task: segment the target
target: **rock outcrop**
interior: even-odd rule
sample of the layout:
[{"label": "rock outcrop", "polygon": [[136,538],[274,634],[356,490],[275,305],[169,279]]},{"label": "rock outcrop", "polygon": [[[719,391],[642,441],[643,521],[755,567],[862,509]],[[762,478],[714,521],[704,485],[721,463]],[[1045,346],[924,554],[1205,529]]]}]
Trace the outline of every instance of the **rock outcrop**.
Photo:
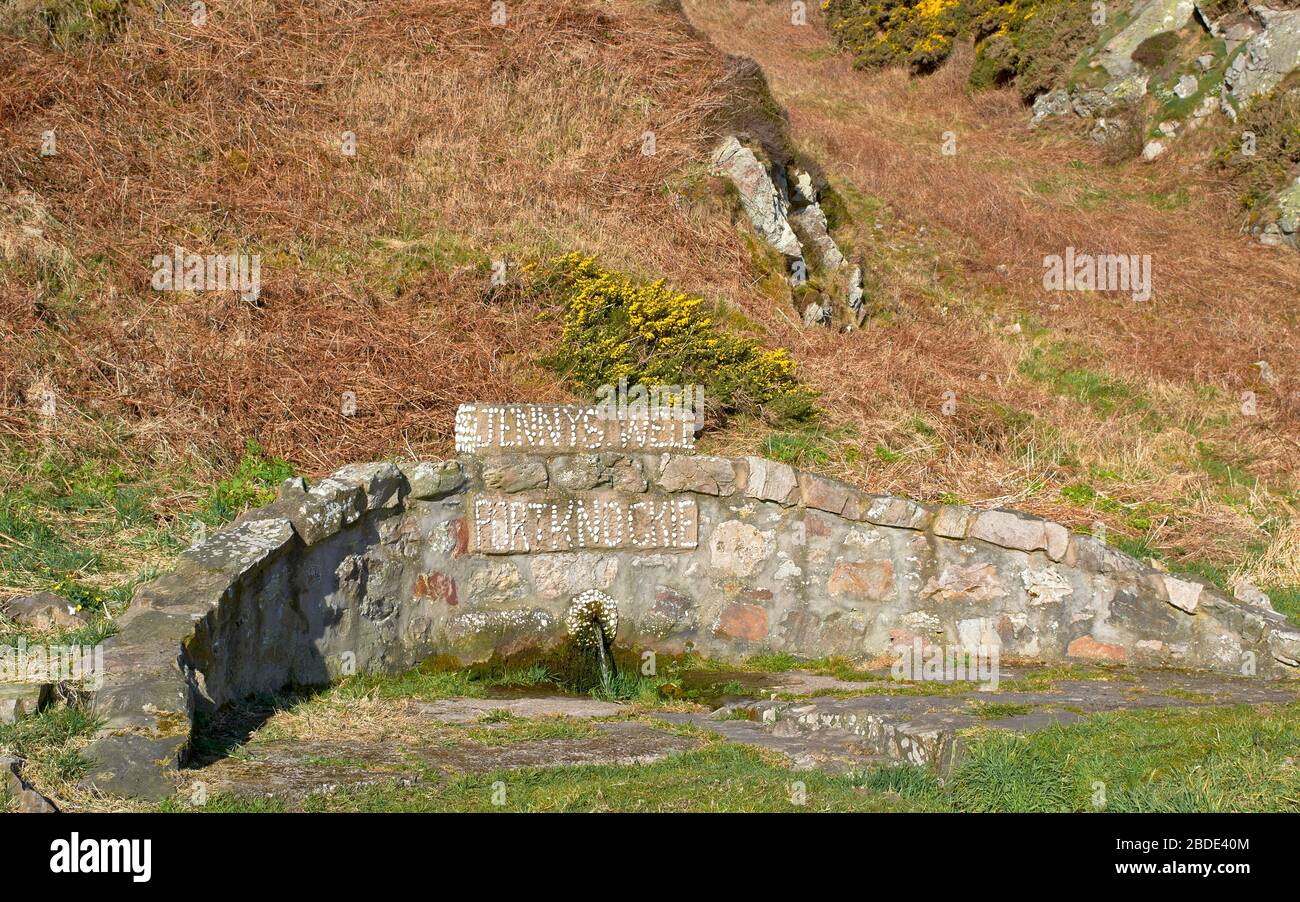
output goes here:
[{"label": "rock outcrop", "polygon": [[[737,190],[742,208],[758,237],[783,255],[798,311],[806,325],[839,325],[848,330],[859,327],[864,319],[862,269],[846,259],[830,233],[828,218],[820,203],[822,188],[812,174],[794,164],[783,165],[759,159],[762,151],[754,151],[733,134],[724,139],[713,154],[714,172],[727,178]],[[812,297],[802,290],[815,275],[825,281],[827,290]]]},{"label": "rock outcrop", "polygon": [[[1113,29],[1081,55],[1088,65],[1077,69],[1072,81],[1035,97],[1030,125],[1036,127],[1053,118],[1072,114],[1095,121],[1090,135],[1101,144],[1123,138],[1149,114],[1154,124],[1141,138],[1141,158],[1148,162],[1166,155],[1184,135],[1220,114],[1236,122],[1250,107],[1300,69],[1300,9],[1273,9],[1266,3],[1250,3],[1245,11],[1220,12],[1221,7],[1191,0],[1137,0]],[[1273,198],[1256,199],[1252,232],[1265,244],[1296,246],[1295,194],[1289,180]]]}]

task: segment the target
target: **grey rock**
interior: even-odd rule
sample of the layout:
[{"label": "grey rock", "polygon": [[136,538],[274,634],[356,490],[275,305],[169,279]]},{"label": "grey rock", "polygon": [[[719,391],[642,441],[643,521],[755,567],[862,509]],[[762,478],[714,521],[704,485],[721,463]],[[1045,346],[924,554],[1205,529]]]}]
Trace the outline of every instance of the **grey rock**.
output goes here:
[{"label": "grey rock", "polygon": [[1264,7],[1255,7],[1255,16],[1262,21],[1262,29],[1245,39],[1246,47],[1233,61],[1225,73],[1224,80],[1227,97],[1238,110],[1254,98],[1272,89],[1300,65],[1300,10],[1276,11],[1263,12]]},{"label": "grey rock", "polygon": [[518,455],[504,455],[483,460],[482,477],[485,486],[490,490],[508,493],[512,493],[547,487],[549,478],[545,463],[537,458]]},{"label": "grey rock", "polygon": [[330,479],[343,483],[359,485],[366,497],[365,510],[371,511],[398,506],[407,487],[405,478],[399,467],[389,461],[379,463],[355,464],[342,468],[331,475]]},{"label": "grey rock", "polygon": [[287,519],[292,525],[293,529],[307,546],[314,545],[335,534],[346,525],[356,521],[364,511],[366,499],[362,486],[326,480],[307,489],[305,480],[293,479],[282,483],[278,500],[263,510],[241,518],[240,523],[260,519]]},{"label": "grey rock", "polygon": [[1274,630],[1268,636],[1268,647],[1275,660],[1287,667],[1292,668],[1300,667],[1300,632],[1293,630]]},{"label": "grey rock", "polygon": [[0,756],[0,770],[4,777],[0,781],[9,797],[14,800],[16,813],[57,813],[58,809],[51,801],[41,794],[21,776],[21,759],[8,756]]},{"label": "grey rock", "polygon": [[1187,613],[1195,613],[1205,587],[1200,583],[1185,579],[1181,579],[1167,574],[1161,574],[1160,578],[1164,585],[1168,602],[1175,607]]},{"label": "grey rock", "polygon": [[1032,107],[1031,127],[1036,127],[1047,119],[1071,113],[1073,109],[1069,92],[1064,89],[1058,88],[1040,95],[1035,100]]},{"label": "grey rock", "polygon": [[106,685],[94,693],[91,710],[102,719],[101,730],[111,732],[129,729],[155,736],[188,736],[193,709],[191,692],[187,680],[177,667],[162,665],[157,670],[125,673],[114,671],[105,676]]},{"label": "grey rock", "polygon": [[5,616],[19,624],[41,632],[50,632],[66,630],[75,630],[88,624],[91,619],[89,614],[78,610],[67,600],[51,592],[41,592],[34,595],[16,598],[5,603],[3,611]]},{"label": "grey rock", "polygon": [[1199,82],[1195,75],[1189,74],[1184,74],[1179,79],[1174,88],[1175,95],[1181,99],[1185,99],[1190,97],[1196,93],[1199,88]]},{"label": "grey rock", "polygon": [[92,742],[83,752],[91,763],[91,772],[78,783],[81,788],[99,792],[111,798],[138,799],[157,802],[172,796],[176,789],[175,779],[189,739],[183,736],[153,737],[129,733],[102,737]]},{"label": "grey rock", "polygon": [[818,204],[813,203],[791,214],[789,218],[792,227],[801,239],[801,244],[815,255],[820,265],[829,271],[844,265],[845,259],[829,232],[828,222],[824,212]]},{"label": "grey rock", "polygon": [[223,573],[231,580],[240,578],[267,562],[293,541],[295,534],[294,526],[287,518],[246,521],[215,533],[200,545],[182,552],[182,558],[205,568]]},{"label": "grey rock", "polygon": [[850,311],[857,316],[860,324],[863,312],[864,291],[863,274],[860,266],[854,266],[849,278],[846,303]]},{"label": "grey rock", "polygon": [[798,240],[787,219],[788,200],[778,188],[767,169],[749,148],[743,146],[735,136],[728,136],[714,152],[713,163],[716,171],[730,179],[739,193],[743,208],[755,230],[762,239],[787,257],[802,257],[802,250]]},{"label": "grey rock", "polygon": [[1146,143],[1142,150],[1141,156],[1144,161],[1151,161],[1159,157],[1165,152],[1166,148],[1165,144],[1158,140],[1153,140]]},{"label": "grey rock", "polygon": [[1113,76],[1120,77],[1132,74],[1140,67],[1132,58],[1133,52],[1147,39],[1161,33],[1180,29],[1191,19],[1195,10],[1195,0],[1139,0],[1132,8],[1130,21],[1113,36],[1097,56],[1095,62]]},{"label": "grey rock", "polygon": [[1269,595],[1261,590],[1249,581],[1241,580],[1236,583],[1233,588],[1233,597],[1237,600],[1252,606],[1272,611],[1273,607]]},{"label": "grey rock", "polygon": [[410,498],[420,500],[433,500],[447,496],[461,489],[466,481],[464,470],[457,461],[434,462],[422,461],[413,463],[404,463],[399,466],[408,483]]},{"label": "grey rock", "polygon": [[803,324],[807,327],[823,325],[829,322],[830,318],[830,308],[816,302],[811,302],[805,308],[802,315]]},{"label": "grey rock", "polygon": [[0,724],[13,724],[18,717],[37,713],[49,700],[51,685],[43,683],[0,683]]}]

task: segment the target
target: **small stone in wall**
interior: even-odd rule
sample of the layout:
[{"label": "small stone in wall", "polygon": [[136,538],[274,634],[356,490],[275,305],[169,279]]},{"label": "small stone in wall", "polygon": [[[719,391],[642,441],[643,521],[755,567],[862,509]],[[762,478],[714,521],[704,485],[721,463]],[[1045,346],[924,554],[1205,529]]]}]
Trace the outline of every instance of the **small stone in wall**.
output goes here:
[{"label": "small stone in wall", "polygon": [[827,591],[834,596],[849,596],[860,599],[881,602],[891,600],[894,594],[894,570],[893,563],[889,558],[862,562],[836,562],[827,584]]},{"label": "small stone in wall", "polygon": [[1008,594],[993,564],[978,564],[945,566],[937,577],[930,578],[922,590],[922,595],[941,601],[981,602],[1003,597]]},{"label": "small stone in wall", "polygon": [[1127,651],[1122,645],[1102,643],[1089,636],[1082,636],[1070,642],[1067,651],[1067,656],[1092,660],[1116,662],[1124,662],[1127,658]]},{"label": "small stone in wall", "polygon": [[748,478],[745,492],[747,496],[761,500],[773,501],[785,505],[793,504],[798,496],[798,484],[795,470],[788,465],[758,457],[745,457],[748,470]]},{"label": "small stone in wall", "polygon": [[673,455],[664,457],[658,478],[660,487],[669,492],[691,491],[711,495],[729,495],[735,492],[737,486],[735,469],[731,460],[719,457]]},{"label": "small stone in wall", "polygon": [[856,490],[851,486],[833,479],[805,472],[799,472],[798,479],[803,504],[808,507],[838,515],[842,514],[851,496],[856,495]]},{"label": "small stone in wall", "polygon": [[931,530],[937,536],[954,539],[961,540],[967,537],[972,511],[968,508],[951,505],[943,505],[937,514]]},{"label": "small stone in wall", "polygon": [[1032,517],[1024,516],[1008,511],[992,510],[979,513],[969,532],[971,538],[979,539],[1001,547],[1028,552],[1044,550],[1051,559],[1058,561],[1064,557],[1069,545],[1069,531],[1059,524]]},{"label": "small stone in wall", "polygon": [[333,473],[330,478],[345,483],[358,485],[366,495],[366,510],[374,510],[394,507],[400,504],[402,491],[406,488],[405,479],[400,469],[392,463],[382,462],[376,463],[349,465]]},{"label": "small stone in wall", "polygon": [[870,498],[861,519],[876,525],[917,530],[926,528],[932,518],[932,512],[922,505],[907,499],[891,496],[878,496]]},{"label": "small stone in wall", "polygon": [[1021,575],[1023,584],[1032,604],[1040,605],[1047,604],[1057,604],[1067,597],[1073,594],[1073,587],[1067,578],[1055,568],[1049,567],[1043,570],[1024,570]]},{"label": "small stone in wall", "polygon": [[509,493],[513,493],[546,487],[548,483],[548,474],[543,460],[536,458],[509,455],[484,459],[482,477],[485,486],[492,490]]},{"label": "small stone in wall", "polygon": [[514,600],[522,594],[522,580],[517,566],[509,561],[497,564],[486,564],[475,569],[469,580],[468,591],[471,598],[486,602]]},{"label": "small stone in wall", "polygon": [[998,624],[996,619],[985,617],[962,619],[957,623],[958,642],[964,648],[1001,648],[1002,641],[997,628]]},{"label": "small stone in wall", "polygon": [[731,637],[756,642],[764,639],[768,631],[768,614],[762,606],[736,603],[725,607],[719,617],[716,632]]},{"label": "small stone in wall", "polygon": [[590,454],[568,455],[555,458],[549,463],[550,481],[553,486],[564,491],[575,492],[588,491],[602,484],[605,478],[605,468],[599,455]]},{"label": "small stone in wall", "polygon": [[710,563],[716,569],[733,576],[743,578],[754,574],[771,555],[774,547],[774,532],[762,531],[738,520],[729,520],[720,524],[714,531],[710,541]]},{"label": "small stone in wall", "polygon": [[417,500],[431,500],[442,497],[458,490],[465,484],[465,474],[457,461],[436,462],[422,461],[421,462],[400,464],[399,468],[407,479],[410,497]]},{"label": "small stone in wall", "polygon": [[530,564],[533,583],[541,596],[556,597],[590,589],[606,589],[613,585],[618,573],[618,560],[614,556],[585,554],[542,554],[532,558]]},{"label": "small stone in wall", "polygon": [[781,580],[801,579],[803,575],[802,569],[793,561],[788,559],[781,562],[778,566],[774,574],[774,579]]},{"label": "small stone in wall", "polygon": [[1195,613],[1203,588],[1200,584],[1176,578],[1167,574],[1163,574],[1160,576],[1166,591],[1168,600],[1170,604],[1188,613]]},{"label": "small stone in wall", "polygon": [[615,459],[607,462],[611,487],[618,491],[634,493],[642,493],[648,490],[648,482],[641,463],[635,459],[620,455]]},{"label": "small stone in wall", "polygon": [[458,605],[457,587],[454,579],[445,573],[436,570],[418,576],[414,589],[414,593],[417,598],[427,598],[451,606]]}]

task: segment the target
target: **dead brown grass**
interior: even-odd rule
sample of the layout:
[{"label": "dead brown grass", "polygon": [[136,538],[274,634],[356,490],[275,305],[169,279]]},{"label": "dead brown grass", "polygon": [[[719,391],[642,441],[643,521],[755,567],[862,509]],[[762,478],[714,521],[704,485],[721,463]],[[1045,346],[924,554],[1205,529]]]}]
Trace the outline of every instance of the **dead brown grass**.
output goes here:
[{"label": "dead brown grass", "polygon": [[[182,9],[154,21],[138,16],[118,42],[59,53],[11,41],[0,46],[0,196],[10,209],[35,198],[46,229],[11,240],[54,241],[75,258],[75,275],[50,290],[39,267],[15,260],[0,289],[3,318],[3,425],[19,439],[32,429],[23,402],[37,380],[53,381],[69,415],[113,413],[129,421],[133,435],[166,455],[238,450],[250,435],[311,470],[409,448],[428,454],[447,450],[454,405],[468,398],[557,398],[560,390],[529,367],[553,327],[517,292],[489,290],[490,263],[579,247],[646,274],[664,272],[699,285],[703,273],[737,272],[737,250],[716,238],[725,225],[695,223],[672,204],[662,186],[709,142],[702,126],[726,99],[727,61],[679,20],[635,4],[513,2],[505,28],[457,0],[361,3],[245,1],[214,8],[207,27],[193,27]],[[149,260],[177,244],[194,253],[261,253],[264,289],[256,308],[229,294],[171,294],[151,291]],[[39,135],[50,128],[59,136],[57,157],[38,156]],[[356,157],[339,152],[345,130],[357,135]],[[340,415],[344,391],[356,394],[357,416]],[[656,132],[657,155],[640,153],[645,130]]]},{"label": "dead brown grass", "polygon": [[[686,0],[687,13],[726,51],[754,56],[790,115],[795,139],[836,178],[884,205],[858,224],[856,240],[880,275],[883,307],[896,313],[851,338],[816,333],[794,341],[805,377],[822,392],[838,424],[854,427],[860,439],[833,452],[829,468],[884,490],[1019,504],[1084,528],[1094,518],[1132,535],[1124,517],[1060,502],[1056,489],[1098,468],[1119,473],[1124,485],[1110,488],[1128,508],[1158,505],[1152,536],[1190,556],[1241,556],[1249,544],[1271,541],[1260,524],[1276,529],[1300,467],[1300,372],[1295,371],[1300,305],[1300,257],[1258,246],[1240,234],[1233,185],[1180,153],[1154,164],[1105,165],[1103,150],[1067,130],[1029,131],[1026,111],[1011,90],[971,94],[965,86],[969,52],[929,78],[913,79],[900,70],[860,74],[844,56],[829,55],[823,26],[791,27],[784,5]],[[1042,291],[1043,256],[1063,253],[1068,245],[1083,253],[1151,254],[1155,298],[1144,305],[1113,294],[1058,294]],[[1104,375],[1159,411],[1163,427],[1120,409],[1103,412],[1020,374],[1032,347],[1062,342],[1081,351],[1082,366]],[[1197,466],[1197,442],[1209,438],[1249,461],[1249,473],[1283,491],[1281,497],[1256,484],[1250,502],[1227,503],[1222,488]],[[1245,418],[1238,409],[1241,391],[1256,392],[1259,416]],[[908,452],[900,462],[882,462],[870,454],[876,444]],[[1270,360],[1279,382],[1265,385],[1253,363]],[[942,135],[957,134],[957,156],[941,155]],[[956,416],[939,416],[946,391],[958,399]],[[1007,423],[1007,411],[1032,416],[1030,428]],[[1003,332],[1015,319],[1030,325],[1022,335]],[[935,433],[918,439],[917,419]]]},{"label": "dead brown grass", "polygon": [[[731,303],[776,344],[789,346],[840,432],[825,468],[883,491],[1021,505],[1086,528],[1094,518],[1131,533],[1122,516],[1063,503],[1056,490],[1100,467],[1121,477],[1106,489],[1128,509],[1161,505],[1152,533],[1176,546],[1235,557],[1285,515],[1267,484],[1286,485],[1300,468],[1296,356],[1300,260],[1237,235],[1231,188],[1179,158],[1108,168],[1099,148],[1065,131],[1030,132],[1013,91],[967,94],[963,56],[929,79],[896,72],[860,73],[832,53],[822,26],[792,27],[785,4],[712,0],[685,3],[694,30],[666,4],[638,0],[511,3],[505,28],[457,0],[234,2],[197,30],[179,9],[156,20],[137,16],[117,42],[61,53],[0,41],[0,430],[21,444],[111,442],[161,461],[237,452],[250,435],[309,471],[400,453],[445,454],[455,405],[464,399],[554,400],[564,392],[533,362],[551,346],[555,325],[523,291],[488,287],[491,260],[520,262],[575,248],[601,256],[602,263]],[[723,52],[751,55],[762,65],[801,145],[855,201],[854,246],[870,261],[884,318],[850,337],[801,327],[789,306],[768,295],[743,239],[714,207],[681,203],[683,182],[701,182],[708,150],[735,97],[736,69]],[[258,307],[228,295],[152,292],[149,259],[178,243],[193,252],[261,252],[265,288]],[[1059,295],[1041,291],[1042,257],[1065,249],[1153,255],[1156,297],[1145,305],[1111,295]],[[1078,350],[1079,362],[1157,409],[1161,425],[1123,407],[1104,413],[1021,371],[1033,350],[1058,342]],[[1197,442],[1208,439],[1249,464],[1259,503],[1226,503],[1216,482],[1196,467]],[[53,426],[31,416],[38,385],[53,386],[64,402]],[[757,436],[742,427],[711,438],[717,450],[753,452]],[[40,133],[57,131],[59,156],[39,157]],[[1241,391],[1258,393],[1258,417],[1238,414]],[[339,153],[341,132],[357,133],[357,157]],[[1184,187],[1188,200],[1171,211],[1155,202]],[[1263,383],[1252,363],[1268,359],[1280,381]],[[939,154],[944,131],[958,134],[957,156]],[[341,397],[355,392],[357,416],[341,416]],[[657,155],[640,153],[644,131],[655,131]],[[958,403],[954,417],[939,413],[949,391]]]}]

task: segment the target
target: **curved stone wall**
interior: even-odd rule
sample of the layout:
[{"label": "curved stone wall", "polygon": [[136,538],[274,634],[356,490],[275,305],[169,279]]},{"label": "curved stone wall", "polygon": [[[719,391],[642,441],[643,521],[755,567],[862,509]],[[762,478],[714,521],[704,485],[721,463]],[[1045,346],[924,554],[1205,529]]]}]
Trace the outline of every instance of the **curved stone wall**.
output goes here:
[{"label": "curved stone wall", "polygon": [[[756,457],[731,460],[690,454],[693,432],[669,424],[597,427],[595,408],[466,408],[458,418],[459,461],[352,465],[314,484],[289,479],[276,500],[183,554],[174,571],[140,588],[105,651],[105,679],[93,702],[105,725],[89,751],[96,767],[87,782],[113,795],[157,797],[172,790],[166,774],[183,760],[194,712],[290,685],[321,684],[350,672],[399,672],[438,654],[473,662],[564,642],[564,614],[572,596],[590,588],[606,591],[618,604],[617,644],[737,660],[758,652],[871,657],[914,643],[998,646],[1003,656],[1197,668],[1274,678],[1300,676],[1300,632],[1273,610],[1228,599],[1207,583],[1159,572],[1088,536],[1073,535],[1059,524],[1009,511],[923,505],[900,497],[870,495],[846,484]],[[509,410],[512,428],[492,417]]]}]

